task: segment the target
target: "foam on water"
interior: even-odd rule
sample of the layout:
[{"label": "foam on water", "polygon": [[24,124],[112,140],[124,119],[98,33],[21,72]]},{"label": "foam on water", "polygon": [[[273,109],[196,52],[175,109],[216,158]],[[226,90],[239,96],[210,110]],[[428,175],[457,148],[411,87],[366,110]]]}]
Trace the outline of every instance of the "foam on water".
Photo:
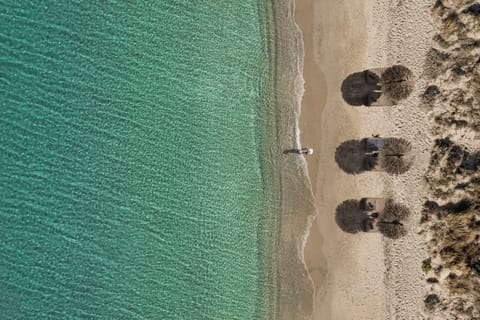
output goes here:
[{"label": "foam on water", "polygon": [[301,157],[281,154],[283,150],[301,147],[299,123],[301,100],[304,91],[303,68],[303,42],[301,33],[294,20],[294,1],[289,0],[275,1],[273,13],[275,28],[275,34],[270,36],[273,42],[275,78],[274,86],[275,110],[275,121],[271,123],[270,132],[275,132],[274,146],[268,156],[274,163],[273,168],[277,168],[271,176],[280,193],[280,209],[277,213],[276,227],[275,254],[272,258],[277,276],[275,280],[276,316],[270,319],[310,319],[313,306],[313,284],[304,262],[303,252],[315,211],[315,207],[310,180],[308,176],[305,159]]}]

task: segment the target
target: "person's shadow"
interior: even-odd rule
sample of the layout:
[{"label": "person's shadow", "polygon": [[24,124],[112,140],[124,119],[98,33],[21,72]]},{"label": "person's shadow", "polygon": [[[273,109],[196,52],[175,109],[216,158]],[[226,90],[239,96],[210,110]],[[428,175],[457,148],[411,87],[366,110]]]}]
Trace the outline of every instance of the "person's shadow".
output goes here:
[{"label": "person's shadow", "polygon": [[283,154],[299,154],[299,149],[287,149],[283,151]]}]

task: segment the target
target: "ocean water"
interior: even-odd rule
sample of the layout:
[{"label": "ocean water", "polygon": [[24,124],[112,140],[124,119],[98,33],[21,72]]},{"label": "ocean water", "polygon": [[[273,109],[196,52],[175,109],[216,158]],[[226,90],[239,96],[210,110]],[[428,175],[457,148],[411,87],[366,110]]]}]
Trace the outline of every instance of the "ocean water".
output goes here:
[{"label": "ocean water", "polygon": [[269,47],[272,18],[267,1],[248,0],[238,1],[186,0],[142,2],[120,1],[45,1],[1,0],[0,8],[0,319],[244,319],[275,318],[277,283],[274,268],[277,220],[275,215],[280,204],[272,177],[274,161],[268,157],[275,135],[270,131],[273,114],[271,51]]}]

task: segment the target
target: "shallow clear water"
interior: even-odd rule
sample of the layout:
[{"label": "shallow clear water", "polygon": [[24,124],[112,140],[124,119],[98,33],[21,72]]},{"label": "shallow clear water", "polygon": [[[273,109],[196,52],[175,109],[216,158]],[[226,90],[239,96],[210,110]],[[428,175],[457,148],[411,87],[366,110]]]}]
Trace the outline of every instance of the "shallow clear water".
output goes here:
[{"label": "shallow clear water", "polygon": [[256,319],[269,312],[268,296],[265,271],[270,257],[266,249],[273,224],[269,219],[276,207],[264,169],[268,161],[259,155],[267,136],[270,77],[265,27],[270,19],[258,1],[160,1],[150,4],[130,4],[126,1],[97,2],[12,0],[0,2],[0,303],[1,319],[62,319],[75,318],[122,319]]}]

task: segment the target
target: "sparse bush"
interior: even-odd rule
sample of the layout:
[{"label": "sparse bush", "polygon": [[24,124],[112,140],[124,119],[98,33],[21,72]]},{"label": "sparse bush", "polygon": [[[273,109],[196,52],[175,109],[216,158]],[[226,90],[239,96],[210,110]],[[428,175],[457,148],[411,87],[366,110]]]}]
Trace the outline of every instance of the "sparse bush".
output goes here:
[{"label": "sparse bush", "polygon": [[[429,231],[428,253],[435,262],[433,269],[428,259],[422,263],[422,270],[432,272],[437,276],[426,279],[428,284],[436,284],[442,287],[442,299],[433,293],[424,299],[426,310],[433,310],[446,317],[452,315],[459,319],[480,320],[480,173],[479,150],[469,150],[447,138],[437,139],[432,149],[430,162],[425,178],[431,189],[432,200],[425,203],[421,218],[422,226]],[[480,31],[478,20],[480,13],[480,5],[477,0],[437,0],[432,9],[432,15],[437,31],[433,39],[436,48],[431,48],[425,59],[423,75],[432,80],[421,96],[422,105],[428,107],[432,121],[431,133],[436,136],[456,135],[459,128],[468,135],[477,135],[480,130],[480,60],[478,54],[480,47],[480,41],[477,36]],[[449,271],[449,277],[438,283],[439,273]]]},{"label": "sparse bush", "polygon": [[448,64],[450,56],[448,53],[437,50],[439,49],[431,48],[426,57],[424,64],[424,75],[428,78],[433,79],[437,78],[440,74],[444,73],[449,67]]},{"label": "sparse bush", "polygon": [[424,273],[428,273],[429,272],[432,270],[431,259],[432,258],[428,258],[428,259],[423,260],[422,265],[422,270]]},{"label": "sparse bush", "polygon": [[440,299],[438,295],[434,294],[430,294],[425,298],[424,302],[425,306],[427,309],[428,310],[432,310],[434,309],[436,305],[440,303]]}]

